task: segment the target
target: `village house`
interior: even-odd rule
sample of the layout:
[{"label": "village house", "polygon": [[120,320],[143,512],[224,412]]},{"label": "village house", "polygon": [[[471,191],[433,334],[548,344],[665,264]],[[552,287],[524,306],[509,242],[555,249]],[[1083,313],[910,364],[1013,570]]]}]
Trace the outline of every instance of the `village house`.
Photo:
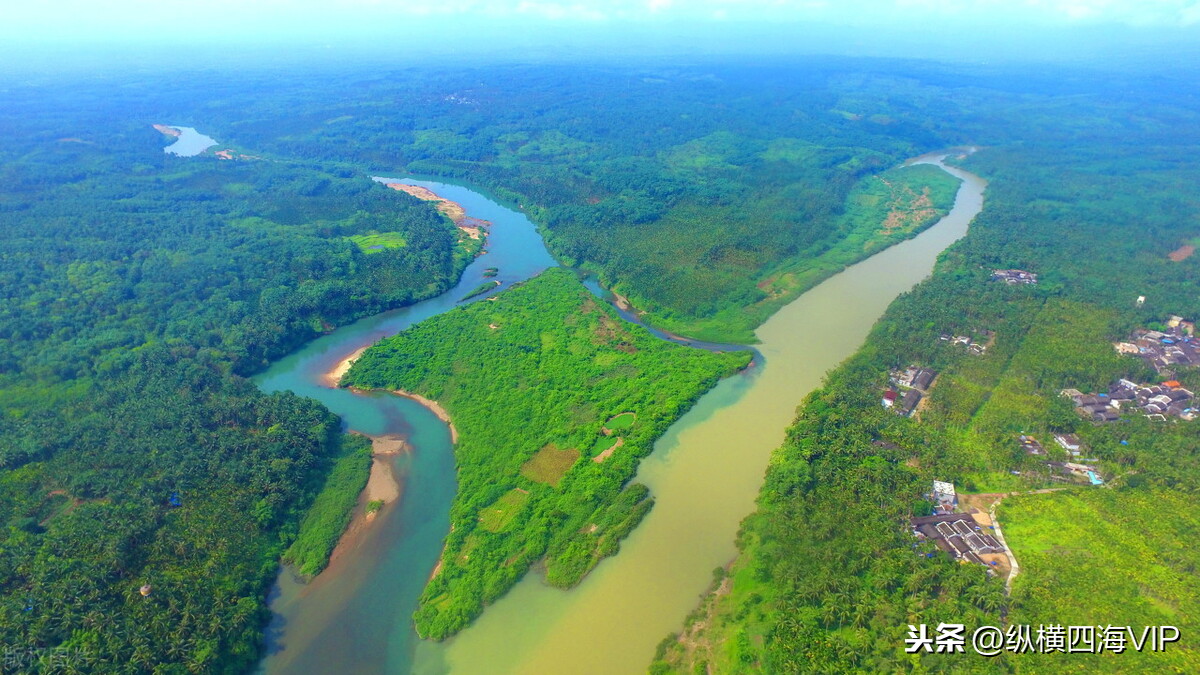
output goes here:
[{"label": "village house", "polygon": [[1097,467],[1089,465],[1071,462],[1046,462],[1056,480],[1078,483],[1086,482],[1095,486],[1103,485],[1104,481]]},{"label": "village house", "polygon": [[1174,368],[1200,366],[1200,343],[1194,335],[1194,323],[1177,316],[1172,316],[1167,320],[1165,332],[1144,328],[1136,330],[1127,341],[1114,343],[1114,347],[1118,353],[1140,358],[1162,375],[1170,377],[1174,375]]},{"label": "village house", "polygon": [[1064,389],[1060,394],[1073,400],[1080,415],[1095,422],[1111,422],[1119,419],[1122,412],[1139,412],[1151,419],[1164,420],[1168,417],[1176,417],[1185,421],[1194,420],[1200,413],[1193,405],[1194,394],[1175,380],[1169,380],[1158,385],[1141,385],[1127,379],[1121,379],[1112,385],[1107,393],[1085,394],[1075,389]]},{"label": "village house", "polygon": [[1037,284],[1037,274],[1022,270],[1014,269],[1007,269],[1005,270],[994,270],[991,276],[991,280],[996,281],[1003,281],[1008,284],[1012,285],[1017,284],[1028,284],[1032,285]]},{"label": "village house", "polygon": [[910,416],[931,387],[937,375],[936,371],[912,365],[902,371],[896,370],[890,372],[889,379],[897,387],[903,390],[903,394],[893,387],[884,392],[882,402],[883,407],[891,409],[903,416]]},{"label": "village house", "polygon": [[882,406],[885,408],[890,408],[894,406],[898,397],[898,393],[894,390],[890,389],[884,391],[882,398]]},{"label": "village house", "polygon": [[1018,439],[1020,446],[1027,454],[1036,456],[1045,455],[1045,451],[1041,443],[1034,437],[1026,435],[1020,435]]},{"label": "village house", "polygon": [[[971,336],[953,335],[947,333],[939,335],[939,340],[957,346],[964,346],[970,354],[977,355],[981,355],[985,353],[987,348],[986,344],[975,342]],[[984,331],[985,335],[990,339],[992,335],[989,331]]]},{"label": "village house", "polygon": [[[911,532],[919,541],[930,541],[952,559],[984,565],[991,564],[995,559],[988,559],[991,555],[1004,554],[1006,550],[992,534],[970,514],[946,513],[923,517],[910,518]],[[988,530],[994,530],[993,526],[987,525]]]},{"label": "village house", "polygon": [[1078,457],[1081,453],[1082,443],[1076,434],[1054,434],[1053,438],[1057,444],[1065,450],[1073,457]]},{"label": "village house", "polygon": [[949,482],[944,481],[934,480],[931,493],[930,492],[929,497],[934,504],[935,513],[947,513],[952,512],[957,508],[958,502],[957,496],[954,484]]}]

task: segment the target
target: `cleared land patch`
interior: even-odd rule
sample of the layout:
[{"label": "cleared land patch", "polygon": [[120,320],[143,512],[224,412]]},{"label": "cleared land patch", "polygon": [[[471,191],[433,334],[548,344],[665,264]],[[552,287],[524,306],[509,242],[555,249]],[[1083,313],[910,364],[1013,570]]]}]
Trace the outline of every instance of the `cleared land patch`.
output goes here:
[{"label": "cleared land patch", "polygon": [[553,444],[547,444],[536,453],[521,467],[521,474],[533,481],[556,487],[561,479],[579,458],[581,454],[579,450],[574,448],[559,448]]},{"label": "cleared land patch", "polygon": [[492,504],[481,511],[479,519],[481,528],[494,533],[501,531],[514,520],[518,513],[529,499],[529,493],[517,488],[513,488]]},{"label": "cleared land patch", "polygon": [[406,239],[398,232],[374,232],[367,234],[353,235],[346,238],[357,245],[366,254],[376,253],[388,249],[400,248],[407,245]]},{"label": "cleared land patch", "polygon": [[1191,244],[1186,244],[1168,254],[1169,259],[1175,262],[1179,262],[1191,256],[1195,251],[1196,247]]}]

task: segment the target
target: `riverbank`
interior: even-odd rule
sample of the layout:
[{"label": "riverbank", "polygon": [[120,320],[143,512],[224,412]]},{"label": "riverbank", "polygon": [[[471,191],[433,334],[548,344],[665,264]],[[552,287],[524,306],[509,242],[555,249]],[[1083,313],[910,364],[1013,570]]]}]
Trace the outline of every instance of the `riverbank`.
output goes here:
[{"label": "riverbank", "polygon": [[390,189],[404,192],[421,200],[434,202],[437,209],[457,224],[466,217],[466,211],[460,204],[440,196],[429,189],[424,187],[397,182],[389,182],[384,185]]},{"label": "riverbank", "polygon": [[414,400],[430,410],[443,422],[447,424],[450,432],[452,444],[458,444],[458,433],[447,411],[437,402],[417,394],[401,390],[392,390],[393,394]]},{"label": "riverbank", "polygon": [[336,388],[342,377],[359,357],[364,352],[371,346],[369,345],[364,345],[351,353],[343,359],[335,364],[333,368],[321,375],[320,380],[327,388]]},{"label": "riverbank", "polygon": [[[467,215],[466,210],[461,204],[441,196],[428,188],[421,186],[393,181],[383,183],[387,188],[403,192],[424,201],[434,202],[437,210],[447,216],[464,235],[475,240],[482,240],[484,236],[484,230],[492,225],[490,221],[473,217]],[[376,180],[386,180],[377,178]]]},{"label": "riverbank", "polygon": [[[342,555],[358,546],[364,537],[368,527],[387,506],[399,499],[402,493],[402,487],[395,469],[395,456],[411,451],[411,446],[400,435],[390,434],[374,436],[362,434],[372,441],[372,461],[367,483],[359,497],[351,521],[343,532],[330,556],[330,565]],[[382,502],[382,507],[374,510],[368,509],[371,502]]]}]

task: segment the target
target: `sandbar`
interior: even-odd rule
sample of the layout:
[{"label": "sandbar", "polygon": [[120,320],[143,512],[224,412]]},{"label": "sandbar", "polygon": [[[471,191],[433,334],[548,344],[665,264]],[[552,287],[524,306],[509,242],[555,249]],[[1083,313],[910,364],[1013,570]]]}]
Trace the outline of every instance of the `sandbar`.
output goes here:
[{"label": "sandbar", "polygon": [[354,363],[370,345],[366,345],[356,350],[337,363],[334,367],[322,376],[322,381],[325,387],[336,388],[341,379]]},{"label": "sandbar", "polygon": [[424,201],[435,202],[437,210],[449,217],[462,232],[472,239],[480,239],[484,236],[482,230],[492,224],[488,221],[467,216],[464,208],[458,203],[442,197],[425,187],[396,182],[384,183],[387,188],[404,192]]},{"label": "sandbar", "polygon": [[330,557],[330,564],[340,555],[357,544],[364,530],[378,515],[381,511],[367,513],[367,505],[373,501],[382,501],[386,505],[398,499],[401,494],[401,486],[394,470],[393,456],[409,451],[410,447],[403,438],[397,435],[366,436],[372,440],[373,457],[367,484],[360,495],[351,521],[339,539]]},{"label": "sandbar", "polygon": [[447,411],[437,402],[417,394],[401,390],[393,390],[392,393],[401,396],[414,400],[421,404],[433,412],[441,420],[447,424],[450,430],[452,443],[457,444],[458,440],[458,433]]}]

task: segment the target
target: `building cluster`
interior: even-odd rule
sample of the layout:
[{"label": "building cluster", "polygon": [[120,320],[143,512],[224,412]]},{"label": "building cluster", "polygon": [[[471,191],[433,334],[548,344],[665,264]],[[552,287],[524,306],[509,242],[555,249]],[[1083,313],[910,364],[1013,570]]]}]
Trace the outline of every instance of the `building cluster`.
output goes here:
[{"label": "building cluster", "polygon": [[1052,473],[1051,478],[1058,481],[1075,482],[1081,482],[1085,480],[1092,485],[1099,486],[1105,483],[1100,476],[1098,468],[1094,466],[1072,462],[1046,462]]},{"label": "building cluster", "polygon": [[987,565],[994,565],[1007,555],[1005,547],[989,532],[995,529],[988,516],[980,513],[956,513],[958,502],[954,484],[942,481],[934,481],[932,491],[928,496],[934,504],[934,515],[910,518],[912,535],[920,541],[929,541],[953,559],[965,562]]},{"label": "building cluster", "polygon": [[893,410],[903,416],[910,416],[920,402],[923,396],[927,395],[937,374],[935,371],[913,365],[902,371],[891,371],[890,376],[890,382],[893,386],[889,387],[882,396],[882,406]]},{"label": "building cluster", "polygon": [[1175,368],[1200,366],[1200,344],[1194,336],[1194,323],[1177,316],[1171,316],[1167,322],[1165,332],[1143,328],[1135,331],[1128,341],[1115,343],[1114,347],[1120,353],[1140,358],[1162,375],[1174,376]]},{"label": "building cluster", "polygon": [[1195,407],[1194,394],[1173,380],[1157,385],[1142,385],[1122,378],[1112,385],[1107,393],[1085,394],[1075,389],[1065,389],[1060,393],[1074,402],[1078,413],[1095,422],[1109,422],[1118,420],[1122,412],[1142,414],[1149,418],[1162,421],[1169,417],[1175,417],[1187,421],[1194,420],[1200,413]]},{"label": "building cluster", "polygon": [[1037,274],[1022,270],[1014,269],[1007,269],[1005,270],[994,270],[991,276],[991,280],[996,281],[1003,281],[1008,284],[1012,285],[1019,284],[1028,284],[1032,285],[1037,284]]},{"label": "building cluster", "polygon": [[[986,344],[975,342],[972,337],[966,336],[950,335],[949,333],[940,335],[939,340],[954,345],[960,345],[966,348],[969,353],[976,355],[982,355],[986,352],[987,346]],[[987,334],[989,338],[991,334]]]}]

